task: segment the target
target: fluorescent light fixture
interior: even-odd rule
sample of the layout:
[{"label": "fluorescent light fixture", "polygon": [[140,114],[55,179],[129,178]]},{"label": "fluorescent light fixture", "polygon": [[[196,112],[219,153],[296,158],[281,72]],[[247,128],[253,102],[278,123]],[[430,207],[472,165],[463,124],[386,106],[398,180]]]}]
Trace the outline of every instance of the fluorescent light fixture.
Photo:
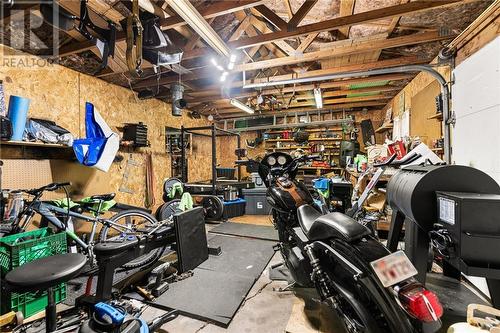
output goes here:
[{"label": "fluorescent light fixture", "polygon": [[224,68],[222,66],[218,65],[216,66],[218,70],[223,71],[224,71]]},{"label": "fluorescent light fixture", "polygon": [[314,95],[316,107],[319,109],[322,109],[323,107],[323,103],[321,89],[319,88],[314,88]]},{"label": "fluorescent light fixture", "polygon": [[230,70],[233,70],[234,68],[234,62],[230,62],[227,67],[229,71]]},{"label": "fluorescent light fixture", "polygon": [[219,66],[216,59],[215,58],[211,58],[211,61],[213,65],[217,67],[218,66]]},{"label": "fluorescent light fixture", "polygon": [[228,74],[228,72],[226,71],[224,71],[220,78],[220,81],[223,82],[225,81]]},{"label": "fluorescent light fixture", "polygon": [[232,53],[230,56],[230,61],[231,63],[235,63],[236,61],[236,54]]},{"label": "fluorescent light fixture", "polygon": [[230,99],[230,103],[234,106],[248,113],[253,114],[255,111],[251,108],[245,104],[241,102],[238,100],[234,99]]},{"label": "fluorescent light fixture", "polygon": [[230,57],[231,51],[221,38],[203,17],[190,2],[189,0],[166,0],[166,2],[183,20],[187,22],[190,27],[213,49],[222,56],[226,57]]}]

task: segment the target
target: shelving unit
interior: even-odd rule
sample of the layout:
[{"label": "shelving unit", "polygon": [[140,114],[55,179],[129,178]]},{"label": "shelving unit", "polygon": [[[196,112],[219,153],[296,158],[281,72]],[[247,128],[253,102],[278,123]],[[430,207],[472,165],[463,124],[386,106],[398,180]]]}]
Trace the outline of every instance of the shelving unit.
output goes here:
[{"label": "shelving unit", "polygon": [[74,160],[75,158],[72,147],[60,144],[51,144],[39,142],[17,141],[0,141],[0,158],[7,159],[57,159]]},{"label": "shelving unit", "polygon": [[381,124],[383,125],[375,130],[376,133],[380,133],[393,129],[393,124],[391,123],[389,124]]},{"label": "shelving unit", "polygon": [[[301,145],[293,144],[294,140],[289,138],[285,139],[275,137],[281,135],[285,132],[293,131],[285,129],[281,131],[272,130],[265,133],[273,137],[264,140],[264,146],[266,150],[275,152],[278,151],[289,152],[300,148],[309,152],[314,144],[325,143],[325,149],[322,153],[323,156],[327,158],[330,163],[334,162],[337,166],[339,164],[340,152],[340,142],[343,140],[342,135],[342,129],[338,127],[323,128],[308,128],[303,130],[312,134],[308,141],[307,145]],[[319,176],[323,173],[342,169],[338,167],[319,167],[305,166],[299,168],[299,169],[303,175],[310,172],[314,172],[314,175]],[[338,136],[335,137],[312,137],[316,134],[326,133],[324,132],[332,132]]]}]

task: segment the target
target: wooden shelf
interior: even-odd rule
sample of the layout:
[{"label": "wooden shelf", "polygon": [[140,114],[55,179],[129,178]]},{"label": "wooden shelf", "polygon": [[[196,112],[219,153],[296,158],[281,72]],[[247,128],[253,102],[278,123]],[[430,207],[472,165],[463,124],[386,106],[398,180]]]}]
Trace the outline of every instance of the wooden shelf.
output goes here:
[{"label": "wooden shelf", "polygon": [[0,158],[7,159],[54,159],[75,160],[75,156],[72,147],[60,144],[49,144],[38,142],[16,141],[0,141]]},{"label": "wooden shelf", "polygon": [[302,166],[304,167],[299,167],[299,171],[300,169],[307,170],[328,170],[339,169],[343,169],[339,167],[318,167],[306,166]]},{"label": "wooden shelf", "polygon": [[[312,132],[329,132],[327,131],[334,132],[342,132],[342,130],[341,128],[337,128],[325,129],[318,128],[316,129],[302,129],[303,131]],[[282,134],[283,132],[290,131],[292,130],[289,130],[284,129],[280,131],[270,131],[264,132],[267,134]]]},{"label": "wooden shelf", "polygon": [[434,114],[434,115],[427,118],[427,119],[431,120],[429,119],[435,119],[442,120],[443,118],[443,114],[441,113],[438,113]]},{"label": "wooden shelf", "polygon": [[[310,141],[342,141],[342,139],[340,138],[311,138],[307,140]],[[267,139],[263,141],[266,142],[292,142],[295,140],[293,139]]]},{"label": "wooden shelf", "polygon": [[55,148],[60,148],[65,149],[72,148],[68,146],[60,144],[52,144],[39,142],[19,141],[0,141],[0,145],[3,146],[3,145],[20,146],[38,147]]},{"label": "wooden shelf", "polygon": [[393,124],[392,123],[390,124],[384,124],[380,127],[375,130],[376,133],[380,133],[384,132],[393,128]]}]

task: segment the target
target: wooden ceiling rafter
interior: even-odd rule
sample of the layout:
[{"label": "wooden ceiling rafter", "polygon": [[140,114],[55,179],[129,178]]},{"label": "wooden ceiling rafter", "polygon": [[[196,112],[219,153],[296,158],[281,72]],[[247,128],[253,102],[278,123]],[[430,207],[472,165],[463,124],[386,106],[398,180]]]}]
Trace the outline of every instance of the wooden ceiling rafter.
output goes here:
[{"label": "wooden ceiling rafter", "polygon": [[293,30],[297,28],[298,26],[307,15],[317,2],[319,0],[306,0],[288,22],[288,28],[289,30]]},{"label": "wooden ceiling rafter", "polygon": [[[264,0],[236,0],[232,1],[218,1],[206,8],[200,11],[200,13],[205,19],[209,19],[250,8],[264,3]],[[81,42],[73,43],[61,48],[58,53],[65,56],[90,50],[96,47],[87,41]],[[188,24],[177,16],[172,16],[161,20],[160,22],[163,30],[167,30]],[[126,37],[125,32],[119,30],[116,37],[116,42],[125,41]],[[203,48],[201,52],[196,53],[195,57],[200,57],[206,55],[208,48]]]},{"label": "wooden ceiling rafter", "polygon": [[260,13],[266,20],[276,28],[280,30],[286,30],[287,28],[287,22],[285,21],[280,17],[273,11],[266,6],[264,5],[258,5],[253,8],[252,11],[256,11]]},{"label": "wooden ceiling rafter", "polygon": [[289,115],[293,116],[295,113],[304,112],[309,112],[312,114],[316,112],[327,111],[346,110],[348,111],[357,108],[381,108],[386,105],[386,102],[376,101],[370,101],[368,102],[362,102],[350,103],[331,105],[326,108],[313,110],[309,107],[301,107],[278,110],[265,112],[265,114],[261,114],[257,113],[253,115],[250,115],[242,113],[241,110],[235,109],[231,112],[231,110],[223,111],[218,111],[218,113],[221,117],[221,119],[245,118],[249,118],[257,116]]},{"label": "wooden ceiling rafter", "polygon": [[279,31],[258,36],[241,39],[230,44],[231,47],[241,49],[251,47],[255,45],[291,38],[303,36],[313,33],[327,31],[355,25],[363,24],[369,22],[392,18],[415,13],[424,12],[433,9],[456,5],[457,4],[477,1],[479,0],[431,0],[421,1],[413,1],[405,4],[386,7],[364,12],[354,14],[349,16],[339,17],[319,22],[296,27],[293,31],[289,30],[285,31]]},{"label": "wooden ceiling rafter", "polygon": [[[428,63],[429,59],[420,58],[416,56],[412,56],[410,57],[402,57],[370,63],[348,65],[340,67],[334,68],[315,70],[299,74],[295,74],[277,75],[271,78],[257,78],[251,82],[268,82],[298,78],[303,78],[334,74],[343,72],[362,71],[385,68],[400,65],[407,65]],[[199,102],[209,102],[210,100],[223,98],[220,94],[220,89],[216,90],[216,87],[207,87],[207,90],[212,90],[213,94],[209,96],[202,96],[195,92],[196,100]],[[240,81],[235,83],[230,87],[235,88],[241,88],[244,83]],[[256,92],[250,92],[255,96],[259,93]]]},{"label": "wooden ceiling rafter", "polygon": [[[426,32],[387,39],[383,39],[372,41],[366,41],[355,44],[345,44],[345,41],[335,42],[331,43],[331,48],[323,50],[305,53],[304,54],[259,61],[236,65],[232,73],[270,68],[279,66],[290,65],[306,62],[319,60],[336,56],[341,56],[359,53],[363,53],[386,48],[392,48],[402,46],[419,44],[428,42],[445,40],[454,38],[451,36],[443,36],[436,32]],[[134,88],[143,88],[151,85],[162,84],[170,84],[174,78],[170,77],[164,77],[157,80],[157,78],[141,80],[133,84]],[[197,70],[191,74],[184,76],[184,80],[188,81],[211,77],[214,73],[212,68]],[[342,43],[343,46],[339,46],[335,43]]]}]

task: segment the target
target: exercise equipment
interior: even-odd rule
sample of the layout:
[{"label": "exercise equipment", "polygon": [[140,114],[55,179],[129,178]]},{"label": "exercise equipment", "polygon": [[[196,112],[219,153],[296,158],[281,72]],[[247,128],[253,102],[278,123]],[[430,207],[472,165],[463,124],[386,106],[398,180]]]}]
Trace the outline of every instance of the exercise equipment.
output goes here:
[{"label": "exercise equipment", "polygon": [[[181,127],[180,135],[181,159],[182,180],[184,187],[184,191],[188,192],[193,196],[193,200],[198,204],[204,207],[206,214],[206,219],[214,221],[224,219],[224,204],[231,201],[224,201],[223,198],[232,199],[236,199],[234,193],[238,193],[237,197],[241,197],[241,190],[255,187],[254,183],[250,181],[241,181],[241,164],[237,163],[237,179],[224,179],[217,177],[217,137],[236,137],[237,141],[237,152],[241,150],[241,139],[239,133],[234,132],[219,128],[213,124],[209,126],[193,127]],[[188,134],[210,138],[212,147],[211,158],[212,177],[209,181],[188,183],[188,174],[185,166],[187,162],[184,141]]]},{"label": "exercise equipment", "polygon": [[[391,225],[388,238],[388,248],[392,251],[397,250],[398,242],[402,234],[403,224],[405,228],[405,252],[418,271],[417,279],[425,284],[430,240],[429,233],[434,230],[436,223],[447,224],[446,228],[453,235],[454,249],[465,249],[465,253],[457,252],[454,258],[443,258],[443,274],[457,277],[457,270],[472,275],[486,277],[494,307],[500,307],[500,271],[497,260],[492,259],[495,249],[500,247],[500,223],[494,223],[500,210],[498,198],[500,194],[500,186],[487,174],[471,167],[455,165],[428,165],[426,166],[408,166],[399,170],[390,180],[387,187],[387,200],[393,211]],[[482,205],[482,209],[459,210],[459,206],[467,198],[476,198],[476,203]],[[473,254],[475,251],[479,256],[486,255],[487,262]],[[467,194],[447,194],[447,192],[464,192]],[[461,222],[451,224],[450,219]],[[484,252],[493,251],[489,255]]]}]

